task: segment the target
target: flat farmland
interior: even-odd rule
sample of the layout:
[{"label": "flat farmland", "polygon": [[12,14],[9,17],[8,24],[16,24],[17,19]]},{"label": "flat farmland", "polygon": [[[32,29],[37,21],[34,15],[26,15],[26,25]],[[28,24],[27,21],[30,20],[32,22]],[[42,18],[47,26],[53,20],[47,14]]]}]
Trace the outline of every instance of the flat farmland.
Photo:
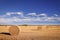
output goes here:
[{"label": "flat farmland", "polygon": [[[1,25],[0,28],[0,33],[5,32],[9,33],[9,27],[17,26],[19,29],[19,34],[14,36],[15,35],[10,35],[0,34],[0,40],[60,40],[60,25]],[[13,27],[13,29],[14,29],[14,28]]]}]

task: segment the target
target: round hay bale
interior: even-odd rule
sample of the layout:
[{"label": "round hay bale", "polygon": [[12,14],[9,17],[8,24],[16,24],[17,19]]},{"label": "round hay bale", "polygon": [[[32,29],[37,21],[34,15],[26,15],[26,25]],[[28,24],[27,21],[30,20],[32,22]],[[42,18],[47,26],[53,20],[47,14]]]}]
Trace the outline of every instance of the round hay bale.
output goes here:
[{"label": "round hay bale", "polygon": [[19,33],[19,28],[16,26],[11,26],[9,29],[9,33],[12,35],[18,35]]}]

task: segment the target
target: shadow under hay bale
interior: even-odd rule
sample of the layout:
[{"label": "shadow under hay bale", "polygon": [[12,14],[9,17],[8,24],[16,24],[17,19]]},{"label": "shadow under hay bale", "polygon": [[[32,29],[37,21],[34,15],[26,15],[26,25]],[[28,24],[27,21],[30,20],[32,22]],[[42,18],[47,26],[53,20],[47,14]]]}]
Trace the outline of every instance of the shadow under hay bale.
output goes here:
[{"label": "shadow under hay bale", "polygon": [[10,33],[3,32],[1,33],[0,34],[11,35]]}]

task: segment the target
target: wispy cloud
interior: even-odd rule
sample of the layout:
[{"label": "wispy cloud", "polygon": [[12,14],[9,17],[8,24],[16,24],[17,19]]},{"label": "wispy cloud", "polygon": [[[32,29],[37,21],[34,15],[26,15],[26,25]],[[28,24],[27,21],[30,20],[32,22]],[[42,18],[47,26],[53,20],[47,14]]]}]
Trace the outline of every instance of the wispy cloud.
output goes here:
[{"label": "wispy cloud", "polygon": [[44,13],[39,14],[38,16],[46,17],[48,16]]},{"label": "wispy cloud", "polygon": [[28,13],[27,15],[33,16],[37,16],[37,14],[35,13]]},{"label": "wispy cloud", "polygon": [[[4,17],[2,16],[2,17],[0,17],[0,23],[4,23],[7,24],[10,23],[11,24],[13,23],[13,24],[17,24],[15,22],[19,23],[19,22],[21,23],[24,22],[25,23],[29,22],[29,23],[34,23],[34,22],[49,22],[52,23],[52,22],[60,22],[60,17],[57,14],[54,14],[55,16],[52,17],[52,16],[50,17],[46,14],[45,13],[37,14],[36,13],[29,13],[25,15],[38,16],[38,17],[32,18],[32,17],[26,17],[26,16],[24,16],[24,13],[21,12],[7,12]],[[12,18],[11,15],[13,14],[13,15],[16,14],[17,16],[13,16]],[[23,16],[22,18],[20,18],[21,16]],[[20,17],[17,17],[17,16],[20,16]],[[58,17],[55,17],[55,16],[58,16]],[[9,18],[8,16],[10,16]],[[5,16],[7,16],[5,17]],[[7,18],[6,18],[7,17]]]},{"label": "wispy cloud", "polygon": [[15,14],[18,15],[23,15],[23,12],[7,12],[6,15],[10,16]]},{"label": "wispy cloud", "polygon": [[54,16],[60,16],[58,14],[54,14]]}]

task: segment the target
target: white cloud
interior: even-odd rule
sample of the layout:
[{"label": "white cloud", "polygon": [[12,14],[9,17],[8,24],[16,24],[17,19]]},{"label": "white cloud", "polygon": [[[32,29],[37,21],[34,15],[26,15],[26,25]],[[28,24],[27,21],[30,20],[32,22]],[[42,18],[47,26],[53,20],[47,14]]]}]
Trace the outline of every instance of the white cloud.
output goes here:
[{"label": "white cloud", "polygon": [[8,12],[4,15],[9,16],[11,16],[12,13],[10,12]]},{"label": "white cloud", "polygon": [[9,24],[7,23],[19,22],[46,22],[44,21],[51,22],[55,22],[60,21],[60,18],[51,17],[41,18],[25,18],[21,19],[21,18],[14,17],[12,18],[0,18],[0,23],[5,23]]},{"label": "white cloud", "polygon": [[22,18],[22,19],[17,17],[13,17],[11,18],[0,18],[0,22],[14,22],[12,21],[19,22],[26,22],[37,21],[60,21],[60,16],[59,18],[53,17],[47,17],[39,18],[41,17],[35,18]]},{"label": "white cloud", "polygon": [[58,17],[57,20],[60,21],[60,17]]},{"label": "white cloud", "polygon": [[11,16],[9,15],[15,14],[19,15],[23,15],[23,12],[7,12],[6,15]]},{"label": "white cloud", "polygon": [[46,21],[51,22],[56,22],[60,21],[60,17],[48,17],[47,16]]},{"label": "white cloud", "polygon": [[6,15],[10,16],[12,14],[9,12],[7,12]]},{"label": "white cloud", "polygon": [[36,16],[36,13],[29,13],[26,15]]},{"label": "white cloud", "polygon": [[6,17],[6,15],[0,15],[0,17]]},{"label": "white cloud", "polygon": [[38,16],[46,17],[48,16],[44,13],[39,14]]},{"label": "white cloud", "polygon": [[22,15],[23,15],[23,12],[18,12],[15,14]]},{"label": "white cloud", "polygon": [[[57,22],[57,21],[60,21],[60,17],[55,17],[53,16],[53,17],[50,17],[47,15],[45,13],[39,14],[38,15],[36,13],[30,13],[25,15],[32,15],[32,16],[38,16],[38,17],[35,18],[32,18],[32,17],[27,17],[25,16],[21,18],[15,16],[14,17],[11,17],[9,18],[8,16],[12,15],[12,14],[16,14],[19,15],[19,16],[22,15],[22,16],[24,15],[22,12],[7,12],[6,15],[4,15],[4,17],[0,17],[0,23],[7,23],[8,24],[8,23],[19,22],[20,23],[20,22],[45,22],[46,21],[46,22]],[[5,17],[5,16],[7,16],[8,18]],[[57,16],[57,14],[54,15]],[[39,17],[39,16],[42,16],[42,17]],[[2,16],[2,15],[1,15]],[[8,16],[7,15],[8,15]]]},{"label": "white cloud", "polygon": [[0,18],[0,22],[4,23],[13,22],[12,20],[14,19],[7,18],[9,19],[5,18]]},{"label": "white cloud", "polygon": [[54,14],[54,16],[59,16],[56,14]]}]

